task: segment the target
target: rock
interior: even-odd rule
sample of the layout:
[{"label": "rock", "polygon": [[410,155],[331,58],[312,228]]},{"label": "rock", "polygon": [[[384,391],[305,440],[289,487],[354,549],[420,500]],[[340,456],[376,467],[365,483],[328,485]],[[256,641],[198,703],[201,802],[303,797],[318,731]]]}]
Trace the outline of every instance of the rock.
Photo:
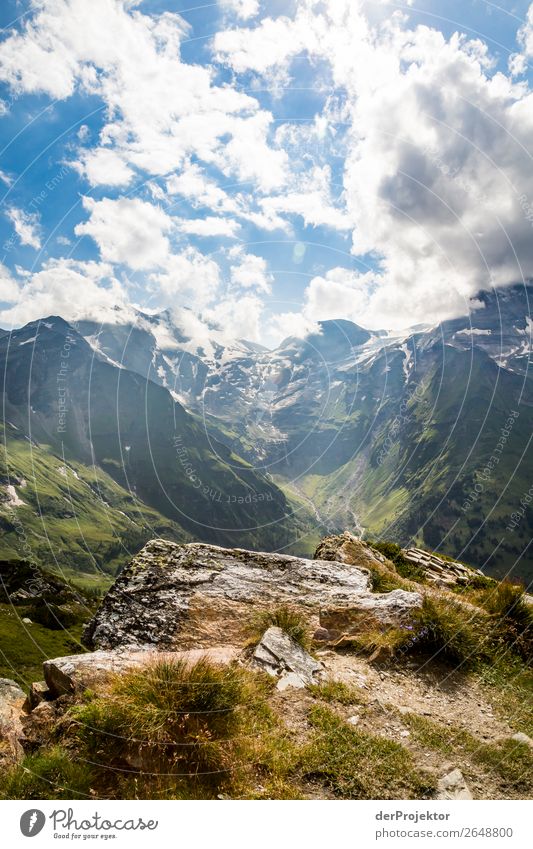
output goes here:
[{"label": "rock", "polygon": [[518,732],[513,734],[511,739],[517,742],[528,746],[533,749],[533,739],[526,734],[522,732]]},{"label": "rock", "polygon": [[127,645],[152,646],[161,649],[183,649],[225,644],[237,645],[244,641],[244,629],[254,611],[284,604],[298,607],[309,620],[310,626],[317,627],[319,608],[349,606],[362,596],[370,596],[370,576],[367,570],[346,563],[305,559],[283,555],[222,548],[200,543],[182,545],[162,540],[152,540],[131,562],[119,576],[85,631],[84,642],[90,648],[108,649]]},{"label": "rock", "polygon": [[281,691],[291,688],[302,689],[306,687],[306,681],[299,675],[293,672],[289,672],[282,675],[277,684],[276,688]]},{"label": "rock", "polygon": [[23,624],[32,624],[32,620],[30,618],[26,617],[25,617],[21,620]]},{"label": "rock", "polygon": [[343,534],[328,536],[322,540],[315,551],[314,558],[318,560],[329,560],[354,565],[362,569],[370,569],[378,565],[387,563],[386,558],[349,532],[344,532]]},{"label": "rock", "polygon": [[437,793],[436,798],[440,800],[469,800],[474,799],[460,770],[455,769],[438,780]]},{"label": "rock", "polygon": [[22,733],[22,713],[26,695],[16,682],[10,679],[1,678],[0,683],[0,759],[5,762],[10,763],[18,762],[23,757],[23,752],[20,740]]},{"label": "rock", "polygon": [[[271,626],[265,633],[256,648],[253,655],[253,665],[266,671],[272,675],[284,675],[284,673],[291,673],[302,681],[301,687],[314,682],[322,669],[321,664],[314,660],[308,653],[280,628]],[[293,676],[285,686],[299,686]],[[280,689],[286,689],[283,685]]]},{"label": "rock", "polygon": [[161,653],[150,650],[137,649],[120,651],[97,651],[90,653],[61,657],[45,661],[43,667],[45,681],[52,698],[57,698],[63,695],[82,691],[105,683],[111,675],[129,670],[163,658],[171,660],[184,660],[193,664],[202,657],[206,657],[215,663],[228,664],[238,656],[239,650],[227,645],[206,650],[197,650]]},{"label": "rock", "polygon": [[52,697],[45,680],[37,682],[33,682],[30,686],[29,693],[24,704],[24,711],[31,712],[39,703]]},{"label": "rock", "polygon": [[31,713],[22,717],[23,736],[22,741],[25,750],[30,751],[48,743],[51,735],[56,726],[57,714],[54,703],[46,701],[41,701],[33,710]]},{"label": "rock", "polygon": [[328,634],[328,642],[337,642],[343,637],[355,635],[363,630],[368,630],[385,626],[397,627],[409,622],[413,611],[421,607],[423,599],[419,593],[397,589],[385,594],[374,594],[370,593],[362,594],[352,600],[350,606],[326,608],[321,610],[319,616],[320,627]]},{"label": "rock", "polygon": [[358,715],[353,715],[347,719],[347,721],[350,725],[355,726],[359,724],[360,718]]},{"label": "rock", "polygon": [[467,585],[475,577],[485,577],[480,570],[469,567],[459,562],[446,560],[422,549],[410,548],[402,551],[403,555],[410,563],[423,570],[426,579],[439,586],[448,587],[455,585]]}]

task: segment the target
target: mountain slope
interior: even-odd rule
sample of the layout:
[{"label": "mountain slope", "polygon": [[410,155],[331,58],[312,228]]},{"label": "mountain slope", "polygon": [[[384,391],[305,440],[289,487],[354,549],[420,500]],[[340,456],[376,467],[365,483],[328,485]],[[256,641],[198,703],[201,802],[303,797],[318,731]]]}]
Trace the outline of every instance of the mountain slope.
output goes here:
[{"label": "mountain slope", "polygon": [[173,399],[167,390],[135,373],[95,357],[92,349],[78,332],[60,318],[51,318],[31,324],[0,339],[0,362],[4,376],[4,418],[18,429],[20,433],[67,462],[76,462],[99,467],[125,491],[174,523],[180,533],[220,543],[239,537],[252,547],[274,548],[297,544],[301,526],[285,497],[277,487],[256,472],[226,446],[219,443]]}]

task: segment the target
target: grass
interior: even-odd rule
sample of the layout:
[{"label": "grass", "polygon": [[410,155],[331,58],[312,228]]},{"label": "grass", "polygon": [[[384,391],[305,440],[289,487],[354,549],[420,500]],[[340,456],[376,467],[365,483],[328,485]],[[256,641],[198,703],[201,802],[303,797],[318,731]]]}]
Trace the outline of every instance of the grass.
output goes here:
[{"label": "grass", "polygon": [[0,799],[55,799],[62,800],[90,798],[94,776],[92,766],[74,761],[71,753],[60,746],[53,746],[49,750],[26,756],[21,766],[11,770],[3,771],[0,780]]},{"label": "grass", "polygon": [[484,606],[494,619],[495,636],[509,646],[526,660],[530,660],[533,656],[533,607],[526,603],[524,588],[509,581],[503,581],[492,588],[487,594],[484,601]]},{"label": "grass", "polygon": [[282,605],[275,608],[258,611],[252,619],[248,628],[249,640],[248,645],[253,646],[258,644],[266,631],[271,627],[278,627],[283,631],[305,650],[310,650],[310,641],[307,623],[302,613],[290,605]]},{"label": "grass", "polygon": [[305,748],[302,755],[301,768],[307,780],[321,783],[337,797],[345,799],[398,799],[425,798],[431,795],[435,785],[432,777],[416,768],[408,751],[397,743],[362,731],[349,725],[328,708],[318,705],[311,708],[310,721],[315,731],[313,738]]},{"label": "grass", "polygon": [[12,678],[24,688],[31,682],[42,678],[42,664],[45,659],[65,655],[78,653],[84,650],[80,643],[82,626],[78,623],[67,630],[51,630],[37,623],[27,625],[22,622],[22,618],[30,615],[29,611],[20,607],[13,609],[11,605],[0,604],[0,677]]},{"label": "grass", "polygon": [[413,640],[413,648],[465,669],[472,668],[484,660],[491,658],[492,648],[487,631],[486,617],[449,598],[431,598],[426,595],[420,610],[413,613],[413,622],[415,626],[415,634]]},{"label": "grass", "polygon": [[317,698],[330,703],[334,703],[347,706],[349,705],[365,703],[367,700],[361,691],[340,681],[332,679],[329,679],[318,684],[314,684],[309,687],[311,694]]},{"label": "grass", "polygon": [[410,730],[413,738],[423,746],[448,755],[460,753],[504,784],[506,788],[517,793],[529,793],[533,784],[533,754],[529,746],[510,739],[499,740],[493,743],[482,742],[464,729],[456,726],[445,726],[427,718],[414,714],[404,714],[401,719]]},{"label": "grass", "polygon": [[408,580],[420,583],[426,583],[425,573],[423,569],[409,562],[404,555],[400,546],[394,542],[388,541],[370,542],[371,547],[383,555],[392,562],[397,573],[402,577]]}]

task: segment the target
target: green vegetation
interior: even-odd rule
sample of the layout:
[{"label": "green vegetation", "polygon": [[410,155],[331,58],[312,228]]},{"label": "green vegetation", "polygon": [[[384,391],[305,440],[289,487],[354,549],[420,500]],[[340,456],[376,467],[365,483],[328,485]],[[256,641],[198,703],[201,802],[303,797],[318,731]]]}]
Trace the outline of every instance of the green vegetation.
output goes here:
[{"label": "green vegetation", "polygon": [[350,705],[364,703],[366,702],[366,698],[363,693],[354,687],[334,679],[329,679],[318,684],[311,685],[308,690],[317,698],[330,703],[340,704],[345,706]]},{"label": "green vegetation", "polygon": [[272,609],[259,610],[253,617],[248,628],[250,646],[257,645],[268,628],[277,627],[281,629],[299,645],[306,650],[310,648],[310,642],[307,622],[302,612],[288,605],[282,605]]},{"label": "green vegetation", "polygon": [[99,697],[87,691],[82,702],[69,709],[47,745],[0,777],[0,798],[76,798],[90,793],[93,798],[153,798],[168,799],[213,798],[229,795],[234,798],[299,798],[298,788],[286,781],[297,761],[295,748],[266,701],[273,684],[268,677],[236,666],[222,667],[201,660],[191,665],[180,662],[157,661],[152,666],[111,678],[108,691]]},{"label": "green vegetation", "polygon": [[92,790],[95,775],[91,765],[74,759],[69,751],[57,745],[45,750],[26,756],[21,766],[4,772],[0,779],[0,799],[40,799],[63,800],[89,798],[93,797]]},{"label": "green vegetation", "polygon": [[321,782],[338,797],[348,799],[372,799],[425,798],[431,794],[435,785],[432,777],[416,768],[408,751],[400,745],[385,738],[372,735],[352,727],[329,709],[321,706],[314,706],[310,713],[310,722],[317,732],[302,754],[302,769],[307,779]]},{"label": "green vegetation", "polygon": [[414,650],[432,654],[434,658],[448,661],[455,666],[460,666],[467,669],[490,657],[492,649],[487,631],[486,617],[449,598],[437,598],[425,596],[421,610],[414,613],[415,632],[413,646]]},{"label": "green vegetation", "polygon": [[393,563],[398,574],[403,578],[421,583],[426,583],[424,571],[422,568],[418,567],[411,563],[406,559],[400,546],[394,542],[388,541],[379,541],[377,542],[370,542],[371,547],[386,557]]},{"label": "green vegetation", "polygon": [[533,754],[529,746],[511,739],[501,740],[490,744],[480,741],[467,731],[457,726],[446,726],[417,714],[407,714],[402,716],[402,720],[410,730],[414,739],[423,746],[448,755],[459,752],[489,773],[493,773],[498,779],[504,782],[507,788],[519,793],[528,793],[533,785]]},{"label": "green vegetation", "polygon": [[45,659],[85,651],[80,641],[82,626],[79,622],[66,630],[51,630],[38,623],[24,624],[21,619],[29,617],[30,610],[23,607],[14,608],[10,605],[0,603],[0,676],[15,680],[24,688],[33,681],[42,679],[42,664]]}]

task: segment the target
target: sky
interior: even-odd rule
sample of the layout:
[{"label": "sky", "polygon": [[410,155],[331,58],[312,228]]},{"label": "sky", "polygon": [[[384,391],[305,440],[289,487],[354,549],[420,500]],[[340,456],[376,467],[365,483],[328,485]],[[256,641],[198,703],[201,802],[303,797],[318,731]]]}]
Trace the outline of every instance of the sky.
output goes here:
[{"label": "sky", "polygon": [[533,277],[533,4],[520,0],[500,4],[478,0],[373,0],[220,0],[216,3],[124,0],[3,0],[0,10],[0,326],[10,327],[58,313],[68,320],[126,321],[135,307],[152,312],[167,309],[191,337],[215,333],[223,340],[242,337],[272,346],[288,335],[305,334],[323,319],[345,318],[369,328],[399,329],[467,314],[480,290],[511,285]]}]

